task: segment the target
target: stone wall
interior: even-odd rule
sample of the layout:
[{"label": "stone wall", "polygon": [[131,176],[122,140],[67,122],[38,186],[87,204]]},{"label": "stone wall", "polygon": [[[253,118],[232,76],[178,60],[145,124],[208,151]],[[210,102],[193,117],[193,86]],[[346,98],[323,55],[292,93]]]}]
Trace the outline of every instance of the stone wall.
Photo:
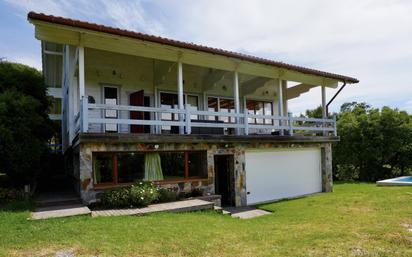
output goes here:
[{"label": "stone wall", "polygon": [[331,156],[330,151],[331,147],[331,143],[298,143],[300,144],[292,143],[165,143],[161,144],[149,143],[113,143],[85,142],[79,144],[79,168],[80,192],[82,200],[86,203],[91,203],[95,201],[97,195],[100,191],[94,188],[92,168],[92,152],[99,152],[161,151],[196,150],[202,150],[207,152],[207,164],[208,178],[190,181],[166,183],[162,181],[161,186],[179,192],[189,192],[195,188],[202,190],[204,195],[211,195],[215,193],[214,182],[215,177],[214,170],[214,155],[225,155],[229,154],[234,156],[234,198],[236,206],[244,206],[247,204],[246,199],[246,182],[245,159],[245,149],[249,148],[260,149],[287,148],[318,147],[322,147],[322,179],[323,191],[328,192],[332,190],[332,173]]}]

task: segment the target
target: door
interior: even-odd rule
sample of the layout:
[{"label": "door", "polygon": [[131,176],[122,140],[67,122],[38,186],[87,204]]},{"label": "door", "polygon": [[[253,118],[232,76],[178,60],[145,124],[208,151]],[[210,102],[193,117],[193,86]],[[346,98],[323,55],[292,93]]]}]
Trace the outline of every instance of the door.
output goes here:
[{"label": "door", "polygon": [[215,173],[215,193],[221,196],[221,200],[222,206],[234,206],[234,176],[233,172],[234,164],[234,159],[233,155],[215,155],[214,159]]},{"label": "door", "polygon": [[[109,86],[104,86],[103,89],[103,94],[104,104],[109,105],[118,105],[118,89],[117,87]],[[118,111],[116,110],[104,110],[104,117],[107,119],[117,119],[118,117]],[[118,130],[118,125],[116,124],[110,124],[106,123],[105,126],[105,131],[108,132],[117,132]]]},{"label": "door", "polygon": [[[144,90],[141,90],[130,94],[129,98],[131,107],[132,106],[144,106]],[[130,119],[141,120],[143,120],[145,115],[144,114],[146,113],[142,112],[134,111],[130,111]],[[144,129],[145,130],[143,125],[131,125],[130,128],[131,133],[144,133]]]},{"label": "door", "polygon": [[293,197],[316,193],[322,191],[321,165],[321,152],[320,148],[308,148],[304,149],[285,149],[260,151],[252,149],[245,151],[246,175],[247,205],[252,204]]}]

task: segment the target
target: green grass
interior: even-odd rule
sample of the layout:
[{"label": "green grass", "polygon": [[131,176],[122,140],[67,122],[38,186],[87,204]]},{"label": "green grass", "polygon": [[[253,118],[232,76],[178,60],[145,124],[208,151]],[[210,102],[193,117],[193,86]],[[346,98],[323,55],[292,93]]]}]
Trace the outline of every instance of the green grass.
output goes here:
[{"label": "green grass", "polygon": [[65,218],[40,221],[28,221],[29,214],[28,205],[23,203],[13,205],[7,210],[0,211],[0,255],[9,256],[53,256],[57,250],[71,249],[78,256],[163,256],[167,255],[178,256],[412,256],[412,232],[408,232],[406,226],[412,226],[412,187],[377,187],[372,184],[340,184],[335,186],[335,192],[293,200],[263,205],[260,207],[274,212],[273,214],[249,220],[240,220],[212,212],[203,212],[172,214],[165,213],[140,217],[102,217],[98,218],[82,217]]}]

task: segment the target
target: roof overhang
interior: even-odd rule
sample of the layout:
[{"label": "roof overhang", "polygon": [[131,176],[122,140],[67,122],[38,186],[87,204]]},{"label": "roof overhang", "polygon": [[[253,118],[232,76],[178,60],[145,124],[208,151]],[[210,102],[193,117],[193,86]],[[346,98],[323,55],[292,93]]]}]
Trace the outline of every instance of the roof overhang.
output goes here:
[{"label": "roof overhang", "polygon": [[357,79],[341,75],[310,69],[233,52],[182,42],[114,28],[69,19],[30,12],[28,16],[29,21],[35,26],[35,37],[40,40],[62,44],[77,45],[107,51],[156,59],[173,62],[180,61],[187,64],[223,70],[230,71],[236,70],[241,73],[277,79],[281,79],[299,82],[312,85],[321,85],[336,88],[339,82],[354,83],[359,83]]}]

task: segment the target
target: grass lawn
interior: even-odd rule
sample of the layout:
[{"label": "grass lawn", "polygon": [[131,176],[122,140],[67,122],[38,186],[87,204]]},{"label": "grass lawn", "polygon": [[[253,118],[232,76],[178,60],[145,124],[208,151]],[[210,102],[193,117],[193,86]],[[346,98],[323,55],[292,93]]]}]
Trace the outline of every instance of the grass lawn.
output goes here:
[{"label": "grass lawn", "polygon": [[240,220],[212,212],[203,212],[172,214],[165,213],[139,217],[101,217],[97,218],[83,217],[64,218],[40,221],[27,221],[29,211],[26,203],[15,204],[7,210],[0,211],[0,256],[54,256],[56,251],[70,249],[78,256],[162,256],[166,255],[177,256],[397,256],[412,256],[412,232],[408,231],[408,225],[412,230],[412,187],[377,187],[373,184],[339,184],[334,187],[334,193],[324,194],[293,200],[263,205],[260,207],[274,212],[273,214],[249,220]]}]

